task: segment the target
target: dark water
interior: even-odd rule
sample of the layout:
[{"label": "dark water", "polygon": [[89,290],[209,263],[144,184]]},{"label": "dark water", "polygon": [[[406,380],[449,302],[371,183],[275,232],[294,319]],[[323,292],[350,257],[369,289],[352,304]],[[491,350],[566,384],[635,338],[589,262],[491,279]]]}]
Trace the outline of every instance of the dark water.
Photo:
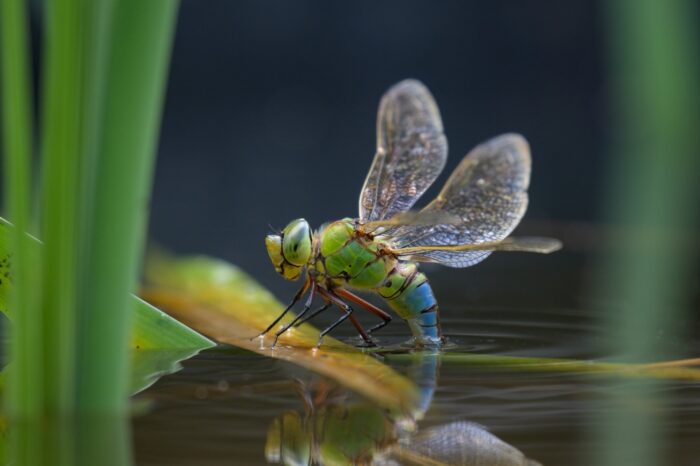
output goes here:
[{"label": "dark water", "polygon": [[[347,390],[294,365],[230,347],[218,347],[185,362],[183,371],[164,378],[136,398],[149,404],[146,410],[134,420],[135,453],[137,465],[244,465],[266,464],[266,443],[268,458],[274,459],[274,435],[289,436],[288,448],[281,453],[288,459],[313,443],[308,436],[294,443],[291,424],[302,425],[301,418],[315,426],[317,440],[327,433],[326,443],[333,440],[333,425],[344,422],[340,443],[351,443],[351,436],[374,437],[378,451],[396,441],[381,420],[386,418],[382,411]],[[498,368],[443,361],[438,368],[402,357],[387,357],[384,361],[428,387],[432,371],[436,387],[431,397],[426,395],[428,409],[407,441],[409,451],[412,437],[420,450],[421,433],[436,433],[438,438],[451,439],[450,429],[485,429],[543,465],[595,464],[595,453],[601,449],[599,431],[611,406],[605,391],[607,378],[573,372],[548,372]],[[590,282],[588,262],[582,257],[562,254],[557,258],[494,259],[470,271],[435,271],[429,274],[442,305],[443,325],[453,349],[479,354],[586,359],[604,357],[600,344],[606,336],[599,310],[602,306],[586,298]],[[700,382],[667,380],[652,386],[652,396],[635,408],[651,416],[662,446],[663,465],[700,465]],[[402,323],[393,323],[382,336],[382,344],[398,343],[406,336]],[[474,449],[483,448],[494,439],[484,432],[470,443]],[[677,343],[684,352],[698,354],[698,340]],[[609,382],[622,391],[633,379],[621,377]],[[526,464],[514,462],[482,462],[486,465]],[[352,433],[354,414],[361,420]],[[438,460],[450,460],[449,453],[444,453]],[[295,464],[306,464],[305,457]],[[463,460],[451,458],[457,465]],[[286,434],[279,434],[283,424]]]}]

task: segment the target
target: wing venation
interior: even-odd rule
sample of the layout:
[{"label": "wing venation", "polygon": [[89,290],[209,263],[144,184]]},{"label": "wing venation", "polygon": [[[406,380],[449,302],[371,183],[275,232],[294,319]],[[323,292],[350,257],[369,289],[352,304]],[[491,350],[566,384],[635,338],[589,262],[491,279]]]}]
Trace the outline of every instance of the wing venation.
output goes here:
[{"label": "wing venation", "polygon": [[427,252],[436,251],[455,252],[478,251],[492,251],[529,252],[535,253],[548,254],[561,249],[562,245],[561,241],[552,238],[544,237],[509,237],[499,241],[486,242],[469,244],[445,245],[431,245],[410,247],[394,249],[390,249],[390,252],[398,256],[408,256],[413,260],[419,260]]},{"label": "wing venation", "polygon": [[390,88],[381,100],[377,120],[377,149],[376,154],[360,195],[359,206],[359,219],[366,222],[388,219],[397,213],[409,210],[441,173],[447,157],[447,144],[438,107],[428,89],[417,80],[405,80]]},{"label": "wing venation", "polygon": [[[492,139],[476,147],[461,162],[452,174],[441,192],[423,211],[428,212],[446,212],[461,219],[458,223],[430,225],[407,225],[386,230],[383,234],[392,241],[396,249],[426,246],[444,246],[498,242],[506,238],[518,224],[525,212],[528,200],[527,189],[529,185],[531,162],[529,146],[522,136],[515,134],[505,134]],[[454,267],[465,267],[473,265],[486,258],[493,251],[489,250],[444,250],[436,249],[421,252],[420,259]]]}]

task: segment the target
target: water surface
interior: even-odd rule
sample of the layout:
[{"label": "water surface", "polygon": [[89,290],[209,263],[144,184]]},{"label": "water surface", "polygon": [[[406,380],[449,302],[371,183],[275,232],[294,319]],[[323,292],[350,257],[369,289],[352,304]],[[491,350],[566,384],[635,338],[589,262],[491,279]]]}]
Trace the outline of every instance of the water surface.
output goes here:
[{"label": "water surface", "polygon": [[[302,420],[314,415],[323,419],[352,416],[353,411],[374,409],[362,398],[296,365],[230,347],[217,347],[185,362],[183,371],[166,377],[137,397],[148,405],[134,421],[135,452],[137,465],[246,465],[267,464],[277,427],[287,421]],[[546,258],[538,257],[494,258],[480,266],[462,271],[436,269],[428,272],[441,305],[443,327],[450,341],[446,351],[469,351],[473,353],[533,357],[591,359],[604,359],[605,328],[600,314],[615,306],[589,299],[590,271],[586,257],[563,254]],[[392,358],[391,354],[382,360],[424,387],[427,410],[417,425],[418,433],[448,425],[478,425],[543,465],[593,464],[591,458],[600,446],[594,432],[602,426],[603,416],[611,407],[605,394],[606,380],[603,376],[568,372],[543,372],[470,365],[447,362],[419,369],[406,357]],[[655,398],[635,408],[654,415],[664,440],[665,465],[695,465],[700,454],[700,383],[670,380],[654,386]],[[401,322],[394,322],[380,334],[382,345],[398,345],[409,336]],[[696,333],[689,341],[677,340],[679,353],[697,354],[700,346]],[[335,335],[356,344],[349,324]],[[612,381],[619,389],[634,381],[623,377]],[[380,438],[378,449],[386,448],[387,438]]]}]

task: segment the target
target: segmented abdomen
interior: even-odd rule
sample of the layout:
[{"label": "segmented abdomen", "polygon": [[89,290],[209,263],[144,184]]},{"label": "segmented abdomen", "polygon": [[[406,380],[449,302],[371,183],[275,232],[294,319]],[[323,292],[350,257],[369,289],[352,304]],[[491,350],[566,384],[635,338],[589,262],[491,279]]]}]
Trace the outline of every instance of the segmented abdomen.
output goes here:
[{"label": "segmented abdomen", "polygon": [[382,296],[396,313],[407,322],[419,345],[435,345],[441,341],[441,332],[438,317],[438,308],[437,303],[427,279],[423,273],[419,272],[415,263],[404,263],[397,260],[394,256],[382,254],[380,244],[357,234],[353,221],[349,218],[328,224],[320,233],[320,246],[314,266],[317,272],[335,281],[342,286],[376,292]]},{"label": "segmented abdomen", "polygon": [[389,305],[401,318],[405,319],[418,343],[425,345],[433,345],[439,343],[442,338],[439,321],[438,306],[427,278],[424,274],[418,271],[416,264],[408,263],[397,263],[396,267],[390,272],[384,285],[376,290],[386,301]]}]

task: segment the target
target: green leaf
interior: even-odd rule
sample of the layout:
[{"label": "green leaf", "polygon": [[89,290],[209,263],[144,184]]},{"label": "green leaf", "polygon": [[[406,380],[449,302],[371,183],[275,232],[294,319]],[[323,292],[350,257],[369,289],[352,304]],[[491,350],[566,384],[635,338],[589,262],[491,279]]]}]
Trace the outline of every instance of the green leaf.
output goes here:
[{"label": "green leaf", "polygon": [[133,295],[134,309],[131,342],[134,350],[151,350],[156,349],[179,350],[200,350],[215,346],[214,342],[198,333],[147,302]]},{"label": "green leaf", "polygon": [[[132,295],[130,301],[132,309],[131,350],[131,375],[130,392],[134,393],[147,387],[161,376],[179,370],[179,362],[215,345],[212,341],[141,299]],[[11,318],[12,314],[7,307],[6,298],[12,282],[12,275],[4,276],[12,269],[8,245],[10,224],[0,217],[0,310]],[[42,243],[35,238],[31,237],[34,253]]]},{"label": "green leaf", "polygon": [[215,346],[213,342],[150,304],[134,296],[134,313],[132,317],[130,393],[136,393],[151,385],[162,376],[178,371],[181,367],[180,362],[193,356],[203,349]]},{"label": "green leaf", "polygon": [[[514,372],[548,372],[614,376],[657,379],[696,381],[700,381],[700,370],[694,367],[700,365],[700,358],[668,361],[646,364],[632,364],[604,361],[564,359],[558,358],[540,358],[454,352],[441,352],[439,356],[440,364],[448,364],[461,365],[467,367],[482,367],[490,369]],[[375,352],[382,354],[387,360],[392,361],[412,360],[417,355],[408,353],[390,353],[381,349]]]}]

